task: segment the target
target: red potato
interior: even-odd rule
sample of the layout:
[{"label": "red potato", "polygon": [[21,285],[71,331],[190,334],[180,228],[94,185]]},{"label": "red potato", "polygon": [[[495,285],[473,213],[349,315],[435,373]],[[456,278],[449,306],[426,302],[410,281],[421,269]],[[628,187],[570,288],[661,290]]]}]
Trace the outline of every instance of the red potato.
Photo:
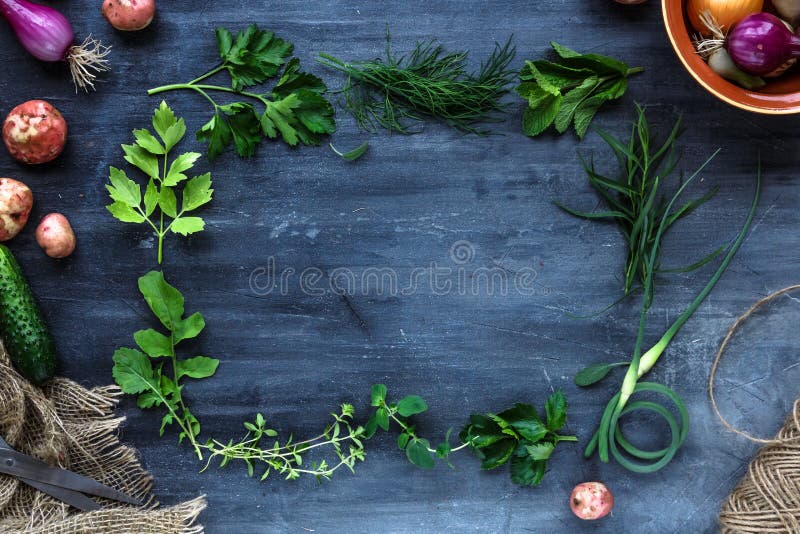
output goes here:
[{"label": "red potato", "polygon": [[17,235],[27,223],[33,204],[33,195],[30,189],[23,183],[10,178],[0,178],[0,241],[8,241]]},{"label": "red potato", "polygon": [[570,499],[570,506],[573,512],[578,517],[585,520],[595,520],[604,517],[610,513],[614,505],[613,495],[605,485],[599,482],[584,482],[574,487]]},{"label": "red potato", "polygon": [[63,151],[67,138],[67,125],[66,121],[60,112],[48,102],[41,100],[31,100],[14,107],[4,121],[2,133],[3,140],[11,156],[18,161],[29,164],[39,164],[48,162],[56,158]]},{"label": "red potato", "polygon": [[123,31],[137,31],[146,28],[152,21],[156,11],[155,0],[103,0],[102,9],[102,14],[115,29]]},{"label": "red potato", "polygon": [[63,215],[59,213],[50,213],[43,218],[36,230],[36,239],[38,244],[44,251],[46,255],[52,258],[64,258],[72,254],[76,247],[76,240],[75,235],[67,218]]}]

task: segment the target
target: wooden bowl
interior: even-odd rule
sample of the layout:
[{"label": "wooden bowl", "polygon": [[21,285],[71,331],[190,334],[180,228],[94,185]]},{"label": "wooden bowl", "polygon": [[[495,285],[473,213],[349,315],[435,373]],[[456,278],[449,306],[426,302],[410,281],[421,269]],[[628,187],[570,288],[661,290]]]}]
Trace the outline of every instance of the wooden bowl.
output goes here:
[{"label": "wooden bowl", "polygon": [[676,53],[683,64],[696,81],[712,94],[724,102],[742,109],[763,114],[791,114],[800,113],[800,71],[796,68],[781,77],[767,80],[767,85],[758,91],[748,90],[726,80],[711,70],[702,58],[696,54],[691,37],[694,32],[685,15],[686,0],[662,0],[662,9],[666,31]]}]

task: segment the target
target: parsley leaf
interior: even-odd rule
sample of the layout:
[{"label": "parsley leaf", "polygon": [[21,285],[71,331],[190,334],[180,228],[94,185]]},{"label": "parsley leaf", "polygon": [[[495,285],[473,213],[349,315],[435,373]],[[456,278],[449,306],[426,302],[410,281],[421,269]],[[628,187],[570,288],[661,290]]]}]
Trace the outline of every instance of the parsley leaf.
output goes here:
[{"label": "parsley leaf", "polygon": [[[106,207],[113,217],[123,222],[140,224],[146,222],[154,231],[158,239],[158,264],[162,262],[164,236],[169,232],[185,235],[202,231],[206,225],[200,217],[184,215],[208,203],[212,197],[211,178],[209,173],[190,178],[187,173],[202,155],[196,152],[189,152],[178,155],[169,163],[169,153],[184,137],[186,129],[183,119],[178,119],[163,100],[154,112],[152,123],[158,138],[146,129],[134,130],[134,145],[122,145],[126,161],[140,170],[149,178],[143,196],[141,186],[127,176],[123,170],[113,167],[109,168],[109,183],[105,186],[113,203]],[[182,200],[179,208],[175,188],[183,183]],[[157,208],[160,213],[155,217]]]},{"label": "parsley leaf", "polygon": [[223,67],[231,74],[232,86],[235,90],[240,91],[247,87],[259,84],[276,75],[293,51],[293,45],[275,36],[273,32],[260,30],[253,24],[243,31],[238,32],[235,41],[229,30],[219,27],[216,32],[220,56],[223,60]]},{"label": "parsley leaf", "polygon": [[[196,133],[197,139],[208,143],[207,156],[211,161],[219,156],[231,145],[239,156],[245,158],[251,157],[262,138],[281,139],[289,145],[318,145],[323,137],[335,131],[334,108],[324,96],[327,88],[320,78],[300,70],[300,60],[291,57],[293,45],[276,36],[272,32],[260,30],[255,24],[235,35],[225,28],[217,28],[216,34],[222,65],[187,84],[173,84],[152,89],[147,93],[152,94],[179,89],[201,91],[213,105],[213,115]],[[227,71],[230,76],[230,87],[200,83],[222,71]],[[231,93],[248,100],[220,104],[209,95],[213,92]],[[279,74],[279,78],[270,92],[258,93],[248,88],[265,82]],[[160,125],[163,119],[159,116],[159,127],[166,133],[166,128]],[[260,105],[258,111],[250,101]]]},{"label": "parsley leaf", "polygon": [[544,60],[528,61],[519,74],[521,82],[515,91],[529,103],[523,117],[523,130],[525,134],[533,137],[541,134],[553,124],[557,133],[564,133],[572,123],[578,138],[583,137],[596,113],[605,102],[620,98],[627,88],[627,78],[642,71],[642,68],[630,68],[624,63],[613,58],[596,54],[581,54],[553,41],[551,45],[559,57],[557,62]]}]

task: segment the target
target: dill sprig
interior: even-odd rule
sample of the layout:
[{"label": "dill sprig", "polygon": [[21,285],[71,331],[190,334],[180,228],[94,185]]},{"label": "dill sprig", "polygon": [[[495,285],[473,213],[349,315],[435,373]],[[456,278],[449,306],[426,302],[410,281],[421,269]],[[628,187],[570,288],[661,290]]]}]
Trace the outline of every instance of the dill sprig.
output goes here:
[{"label": "dill sprig", "polygon": [[398,57],[392,54],[387,30],[386,47],[386,59],[379,59],[347,63],[327,54],[321,54],[318,60],[325,65],[347,74],[347,80],[341,91],[344,97],[344,106],[362,128],[373,133],[379,127],[405,134],[414,133],[413,127],[423,121],[425,116],[438,118],[458,130],[482,135],[489,132],[477,128],[477,123],[498,121],[496,114],[505,108],[500,99],[509,92],[509,86],[515,80],[516,72],[508,68],[516,53],[510,38],[505,45],[496,44],[494,51],[477,72],[469,73],[466,67],[468,51],[448,52],[434,41],[417,43],[410,55]]}]

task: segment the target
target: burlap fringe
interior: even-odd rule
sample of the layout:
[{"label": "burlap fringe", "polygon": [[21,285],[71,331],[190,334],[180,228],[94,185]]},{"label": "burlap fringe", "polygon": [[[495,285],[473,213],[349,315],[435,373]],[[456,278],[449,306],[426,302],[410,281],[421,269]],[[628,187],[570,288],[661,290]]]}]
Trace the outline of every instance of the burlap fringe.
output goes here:
[{"label": "burlap fringe", "polygon": [[79,513],[65,504],[22,483],[12,477],[0,475],[0,532],[12,534],[88,534],[125,533],[148,534],[201,534],[205,530],[196,520],[206,505],[204,497],[161,509],[152,497],[152,478],[139,463],[135,450],[120,443],[116,434],[124,418],[114,416],[114,410],[122,393],[116,386],[100,387],[89,390],[70,380],[59,378],[50,381],[40,390],[22,378],[9,364],[0,345],[0,433],[8,443],[20,451],[88,476],[140,499],[147,504],[141,508],[105,501],[103,509],[88,513]]},{"label": "burlap fringe", "polygon": [[719,518],[721,532],[725,534],[760,534],[779,533],[800,534],[800,398],[795,401],[792,412],[779,432],[773,439],[758,438],[733,427],[720,413],[714,397],[714,380],[719,363],[728,343],[742,323],[756,311],[769,302],[782,295],[800,289],[800,285],[794,285],[775,292],[761,299],[736,320],[729,330],[716,354],[709,379],[709,393],[714,411],[721,420],[726,428],[754,442],[765,444],[751,463],[745,476],[734,489],[723,506]]}]

